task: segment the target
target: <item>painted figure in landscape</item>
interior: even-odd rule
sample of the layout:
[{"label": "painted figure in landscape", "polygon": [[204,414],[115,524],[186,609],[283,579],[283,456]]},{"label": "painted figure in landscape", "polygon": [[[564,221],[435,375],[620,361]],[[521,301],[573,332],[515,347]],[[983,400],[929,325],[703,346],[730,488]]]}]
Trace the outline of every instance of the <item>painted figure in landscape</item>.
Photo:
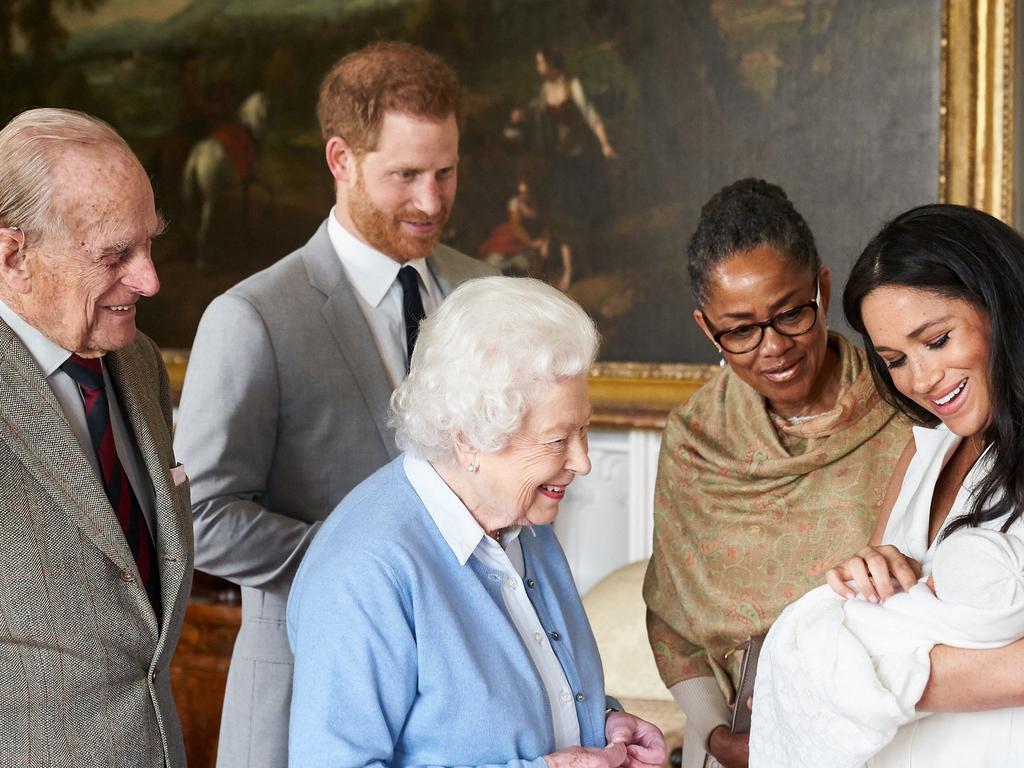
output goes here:
[{"label": "painted figure in landscape", "polygon": [[506,207],[508,218],[497,226],[478,250],[480,258],[508,275],[539,277],[541,272],[541,262],[549,257],[550,234],[540,214],[535,198],[527,181],[522,180],[518,183],[516,195],[509,199]]},{"label": "painted figure in landscape", "polygon": [[617,156],[609,141],[600,115],[588,99],[580,80],[568,71],[563,53],[550,45],[535,53],[536,70],[542,81],[538,99],[528,109],[514,109],[505,135],[518,143],[523,154],[523,165],[541,179],[542,203],[548,214],[552,238],[557,241],[562,265],[562,272],[557,285],[563,291],[568,290],[586,255],[612,213],[606,161]]},{"label": "painted figure in landscape", "polygon": [[241,199],[242,229],[248,224],[250,192],[256,180],[257,150],[266,124],[268,113],[268,96],[257,90],[244,100],[237,111],[237,120],[223,122],[215,126],[209,136],[196,143],[189,154],[182,176],[181,193],[186,212],[194,214],[198,205],[199,221],[196,236],[196,263],[202,268],[206,264],[208,239],[212,218],[219,199],[231,188],[238,187]]}]

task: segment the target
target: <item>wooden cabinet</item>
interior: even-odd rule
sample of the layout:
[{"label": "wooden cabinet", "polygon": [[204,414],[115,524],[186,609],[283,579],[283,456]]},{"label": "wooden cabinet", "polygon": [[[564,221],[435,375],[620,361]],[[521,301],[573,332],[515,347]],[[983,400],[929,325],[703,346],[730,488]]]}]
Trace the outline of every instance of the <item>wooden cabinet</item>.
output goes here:
[{"label": "wooden cabinet", "polygon": [[193,598],[187,608],[183,632],[171,664],[171,678],[175,700],[182,726],[189,768],[213,768],[215,763],[221,714],[228,668],[235,639],[240,625],[241,611],[237,598],[237,589],[196,572],[196,585],[193,591]]}]

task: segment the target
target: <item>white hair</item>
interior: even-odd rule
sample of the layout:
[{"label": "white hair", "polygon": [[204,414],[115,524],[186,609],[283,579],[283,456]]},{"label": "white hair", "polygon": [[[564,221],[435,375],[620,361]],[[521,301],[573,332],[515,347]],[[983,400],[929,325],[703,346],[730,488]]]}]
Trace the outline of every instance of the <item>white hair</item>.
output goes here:
[{"label": "white hair", "polygon": [[481,453],[498,452],[519,428],[540,386],[588,373],[597,355],[599,335],[593,321],[577,303],[544,282],[528,278],[488,277],[468,281],[455,290],[432,315],[421,324],[409,375],[391,397],[392,420],[399,448],[432,461],[448,463],[455,459],[455,438],[460,434]]},{"label": "white hair", "polygon": [[131,154],[130,148],[108,123],[84,113],[66,109],[40,108],[25,111],[13,118],[0,132],[0,227],[18,227],[28,236],[54,234],[63,230],[64,222],[52,202],[54,187],[53,171],[63,152],[72,144],[91,146],[106,145],[121,148]]}]

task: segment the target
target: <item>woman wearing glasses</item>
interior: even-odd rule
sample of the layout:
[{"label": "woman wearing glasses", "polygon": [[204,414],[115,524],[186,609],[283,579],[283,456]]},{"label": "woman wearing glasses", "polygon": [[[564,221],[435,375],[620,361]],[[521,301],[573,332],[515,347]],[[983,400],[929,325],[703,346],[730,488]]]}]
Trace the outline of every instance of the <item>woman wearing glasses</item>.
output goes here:
[{"label": "woman wearing glasses", "polygon": [[663,679],[687,716],[683,768],[704,765],[747,766],[747,735],[731,733],[729,709],[738,686],[744,646],[749,636],[765,633],[785,605],[820,583],[823,573],[848,552],[862,547],[869,539],[890,473],[909,437],[909,425],[877,396],[863,351],[826,327],[826,315],[832,288],[830,271],[820,264],[812,233],[781,189],[762,180],[744,179],[724,188],[705,205],[688,249],[688,269],[695,303],[694,319],[728,363],[724,371],[669,416],[663,440],[655,499],[654,551],[645,584],[650,642]]}]

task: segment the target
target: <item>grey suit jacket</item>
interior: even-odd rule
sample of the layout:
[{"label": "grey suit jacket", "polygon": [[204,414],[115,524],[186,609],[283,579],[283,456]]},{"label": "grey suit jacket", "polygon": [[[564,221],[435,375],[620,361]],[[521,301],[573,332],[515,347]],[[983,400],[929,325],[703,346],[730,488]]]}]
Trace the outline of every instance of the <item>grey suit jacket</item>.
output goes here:
[{"label": "grey suit jacket", "polygon": [[192,540],[187,482],[175,487],[170,471],[172,465],[170,390],[157,346],[140,334],[128,347],[105,357],[123,411],[152,484],[156,524],[155,539],[164,615],[159,626],[126,540],[102,486],[74,434],[56,398],[31,355],[7,325],[0,321],[0,547],[4,557],[0,585],[0,766],[185,767],[181,730],[171,694],[169,664],[180,633],[191,584]]},{"label": "grey suit jacket", "polygon": [[[230,667],[221,726],[218,768],[286,766],[292,663],[285,625],[285,604],[295,570],[320,524],[349,490],[397,454],[392,431],[387,424],[390,384],[367,323],[323,224],[306,245],[212,301],[201,320],[190,358],[180,405],[175,448],[190,470],[198,568],[242,585],[243,619]],[[493,269],[441,245],[427,260],[443,295],[468,278],[493,274]]]}]

